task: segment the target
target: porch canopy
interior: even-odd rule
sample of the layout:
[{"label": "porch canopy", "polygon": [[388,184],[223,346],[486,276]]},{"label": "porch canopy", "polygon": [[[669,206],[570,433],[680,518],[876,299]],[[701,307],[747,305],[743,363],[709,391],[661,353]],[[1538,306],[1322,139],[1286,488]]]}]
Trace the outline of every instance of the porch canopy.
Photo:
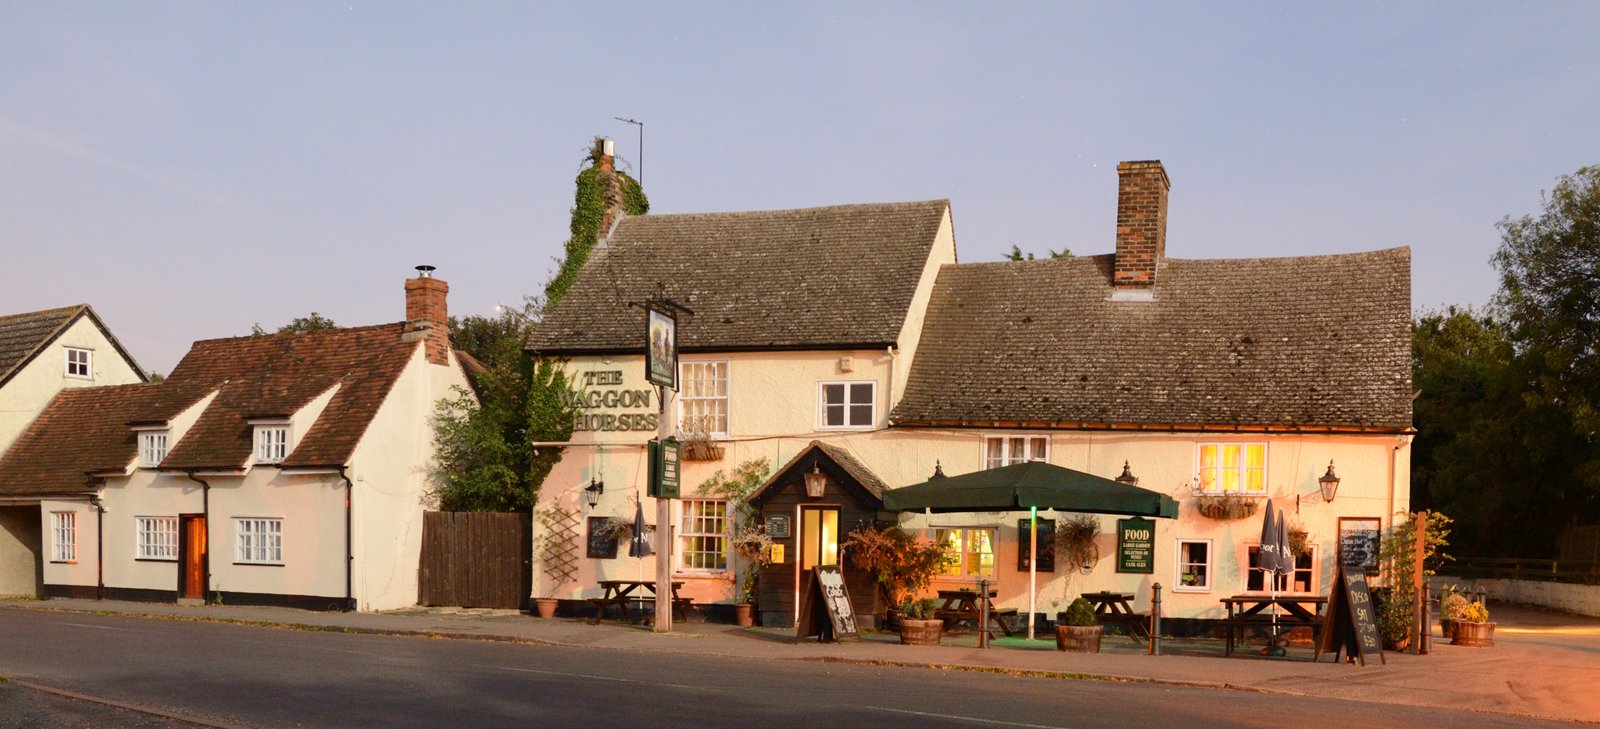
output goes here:
[{"label": "porch canopy", "polygon": [[945,513],[1027,510],[1031,507],[1072,512],[1149,517],[1178,518],[1178,504],[1169,496],[1105,478],[1042,462],[1025,462],[951,477],[942,477],[885,492],[883,498],[885,510]]}]

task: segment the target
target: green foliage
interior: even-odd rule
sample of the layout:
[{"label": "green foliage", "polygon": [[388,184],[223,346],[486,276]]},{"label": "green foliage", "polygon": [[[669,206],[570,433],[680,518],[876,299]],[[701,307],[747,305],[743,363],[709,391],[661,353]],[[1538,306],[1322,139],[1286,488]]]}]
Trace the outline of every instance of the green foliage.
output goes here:
[{"label": "green foliage", "polygon": [[1442,603],[1442,610],[1446,618],[1458,620],[1463,619],[1466,610],[1470,602],[1466,597],[1458,593],[1450,592],[1444,599]]},{"label": "green foliage", "polygon": [[[334,321],[314,311],[308,316],[294,318],[289,323],[278,328],[274,333],[278,334],[311,332],[329,330],[338,328]],[[258,322],[252,325],[251,336],[265,336],[267,332]]]},{"label": "green foliage", "polygon": [[[1030,261],[1036,259],[1035,255],[1031,252],[1026,254],[1014,243],[1011,252],[1004,257],[1004,260],[1016,262],[1026,260]],[[1046,249],[1048,258],[1053,259],[1064,259],[1074,257],[1069,248],[1064,247],[1060,252],[1050,249]]]},{"label": "green foliage", "polygon": [[1082,596],[1074,599],[1065,611],[1065,625],[1071,626],[1088,627],[1098,625],[1098,621],[1091,603]]},{"label": "green foliage", "polygon": [[553,305],[563,298],[600,238],[610,231],[599,230],[600,222],[607,209],[606,192],[613,175],[621,181],[623,210],[628,215],[642,215],[648,212],[649,206],[648,200],[638,182],[620,170],[609,173],[602,172],[599,168],[602,140],[597,136],[587,152],[586,167],[577,174],[575,195],[570,224],[570,237],[564,246],[564,256],[559,263],[557,272],[547,284],[544,295],[547,305]]},{"label": "green foliage", "polygon": [[755,603],[758,592],[760,567],[770,563],[772,542],[760,520],[760,512],[749,500],[766,479],[770,471],[770,462],[763,457],[739,463],[730,475],[719,469],[697,487],[700,494],[725,499],[735,519],[735,534],[731,541],[730,546],[743,563],[738,602]]},{"label": "green foliage", "polygon": [[929,586],[933,578],[943,572],[954,561],[948,544],[922,539],[896,526],[879,527],[872,525],[864,525],[850,532],[840,546],[845,549],[856,566],[873,574],[887,595],[889,604],[901,604]]},{"label": "green foliage", "polygon": [[919,598],[905,601],[897,605],[897,610],[903,618],[915,620],[933,620],[937,610],[937,600],[930,598]]},{"label": "green foliage", "polygon": [[1424,577],[1433,575],[1441,564],[1451,559],[1444,550],[1449,544],[1451,518],[1439,512],[1428,512],[1427,521],[1419,541],[1416,516],[1395,524],[1381,540],[1378,560],[1387,585],[1384,599],[1378,610],[1378,626],[1380,634],[1392,645],[1405,639],[1419,608],[1419,595],[1412,581],[1413,569],[1419,550],[1422,556]]}]

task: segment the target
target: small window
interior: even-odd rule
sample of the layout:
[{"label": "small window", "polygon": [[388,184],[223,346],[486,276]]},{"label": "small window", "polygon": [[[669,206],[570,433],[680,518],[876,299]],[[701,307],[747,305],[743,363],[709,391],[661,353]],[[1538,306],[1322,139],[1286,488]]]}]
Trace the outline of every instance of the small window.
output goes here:
[{"label": "small window", "polygon": [[1177,584],[1174,591],[1207,592],[1211,587],[1211,544],[1209,540],[1177,540]]},{"label": "small window", "polygon": [[51,512],[52,550],[51,554],[53,562],[64,563],[76,563],[76,512]]},{"label": "small window", "polygon": [[[1294,572],[1289,575],[1279,575],[1276,579],[1276,591],[1282,593],[1314,593],[1318,591],[1314,581],[1315,545],[1307,545],[1306,552],[1296,556]],[[1248,571],[1246,591],[1270,592],[1265,573],[1259,568],[1259,546],[1249,546],[1248,551]]]},{"label": "small window", "polygon": [[283,564],[282,547],[282,520],[277,518],[239,518],[235,520],[236,532],[236,561],[243,564]]},{"label": "small window", "polygon": [[1266,444],[1230,444],[1200,444],[1199,449],[1199,460],[1198,473],[1200,490],[1204,493],[1262,495],[1266,494],[1265,461]]},{"label": "small window", "polygon": [[166,456],[168,451],[168,434],[164,431],[141,432],[139,437],[140,447],[140,466],[150,468],[157,467]]},{"label": "small window", "polygon": [[846,382],[824,383],[820,385],[819,405],[820,409],[820,427],[825,429],[846,428],[871,428],[875,423],[875,382]]},{"label": "small window", "polygon": [[65,351],[65,376],[83,379],[92,379],[92,350],[68,347]]},{"label": "small window", "polygon": [[289,437],[289,430],[287,425],[277,425],[273,426],[256,426],[256,459],[258,463],[267,464],[281,463],[287,456]]},{"label": "small window", "polygon": [[682,569],[698,571],[725,571],[727,567],[727,502],[720,499],[683,499],[680,545]]},{"label": "small window", "polygon": [[996,577],[995,544],[995,528],[942,528],[935,531],[935,539],[948,546],[954,558],[947,566],[943,574],[955,577]]},{"label": "small window", "polygon": [[1044,462],[1048,460],[1048,438],[1041,436],[998,436],[985,438],[985,469],[1032,461]]},{"label": "small window", "polygon": [[178,521],[176,517],[149,517],[141,516],[136,518],[136,558],[154,560],[176,560],[178,553]]}]

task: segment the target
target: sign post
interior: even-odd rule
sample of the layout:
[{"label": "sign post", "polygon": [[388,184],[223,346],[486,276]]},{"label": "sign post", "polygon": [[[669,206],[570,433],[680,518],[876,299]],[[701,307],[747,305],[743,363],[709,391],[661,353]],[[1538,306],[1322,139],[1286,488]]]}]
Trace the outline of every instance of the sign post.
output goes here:
[{"label": "sign post", "polygon": [[658,458],[652,460],[650,484],[656,488],[658,475],[665,485],[669,447],[665,445],[670,442],[672,496],[663,496],[663,487],[655,493],[657,506],[657,557],[654,632],[670,632],[672,625],[672,500],[677,494],[677,456],[675,435],[677,426],[671,407],[677,391],[678,358],[677,321],[672,308],[663,302],[653,301],[646,304],[645,351],[646,379],[659,387],[658,402],[660,406],[658,434],[650,453]]}]

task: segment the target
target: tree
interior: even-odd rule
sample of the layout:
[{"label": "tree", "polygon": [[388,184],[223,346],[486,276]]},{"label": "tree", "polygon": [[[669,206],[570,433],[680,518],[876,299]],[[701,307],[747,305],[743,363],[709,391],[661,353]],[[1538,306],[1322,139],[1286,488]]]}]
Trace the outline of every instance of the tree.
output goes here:
[{"label": "tree", "polygon": [[[293,318],[289,323],[278,328],[275,334],[311,332],[329,330],[337,328],[337,324],[330,319],[321,315],[313,310],[309,316]],[[263,336],[267,334],[266,330],[257,322],[252,327],[251,336]]]},{"label": "tree", "polygon": [[[1016,261],[1035,260],[1035,256],[1032,252],[1024,254],[1016,244],[1013,244],[1011,252],[1005,256],[1005,260],[1016,262]],[[1052,249],[1047,249],[1048,258],[1053,259],[1059,259],[1072,258],[1074,254],[1071,253],[1069,248],[1064,248],[1058,252]]]}]

